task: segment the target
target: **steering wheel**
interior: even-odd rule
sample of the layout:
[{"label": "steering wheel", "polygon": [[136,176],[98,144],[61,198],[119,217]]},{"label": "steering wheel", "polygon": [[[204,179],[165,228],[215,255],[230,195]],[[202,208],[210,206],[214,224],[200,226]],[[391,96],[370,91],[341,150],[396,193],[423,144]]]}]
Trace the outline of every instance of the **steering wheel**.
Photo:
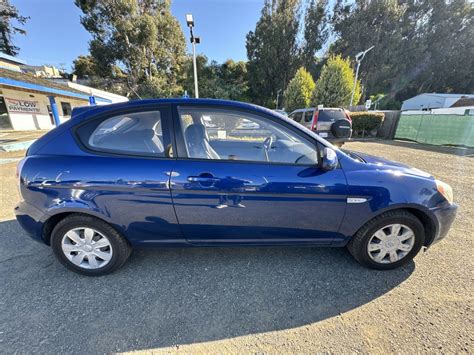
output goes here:
[{"label": "steering wheel", "polygon": [[270,150],[273,143],[273,138],[272,136],[268,136],[263,143],[263,148],[265,156],[266,161],[268,162],[270,161],[269,158],[268,151]]}]

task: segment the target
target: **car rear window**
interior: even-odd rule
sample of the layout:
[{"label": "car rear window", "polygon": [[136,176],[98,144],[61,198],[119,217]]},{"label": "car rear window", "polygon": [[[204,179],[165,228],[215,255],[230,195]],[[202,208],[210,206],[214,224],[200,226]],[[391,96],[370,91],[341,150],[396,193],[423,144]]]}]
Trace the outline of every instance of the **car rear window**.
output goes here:
[{"label": "car rear window", "polygon": [[337,110],[321,110],[319,111],[318,120],[320,122],[329,122],[338,120],[343,119],[347,118],[346,117],[343,111]]}]

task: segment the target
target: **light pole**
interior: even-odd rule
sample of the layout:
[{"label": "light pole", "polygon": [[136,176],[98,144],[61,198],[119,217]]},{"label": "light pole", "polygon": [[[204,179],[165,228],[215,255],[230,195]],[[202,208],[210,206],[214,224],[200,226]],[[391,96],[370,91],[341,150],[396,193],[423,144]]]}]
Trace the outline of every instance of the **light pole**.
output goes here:
[{"label": "light pole", "polygon": [[352,106],[356,88],[359,70],[361,62],[364,58],[366,54],[367,53],[375,47],[376,46],[371,46],[371,47],[362,52],[359,52],[355,57],[357,64],[356,72],[351,98],[349,107],[350,106]]},{"label": "light pole", "polygon": [[278,109],[279,100],[279,96],[282,90],[283,89],[279,89],[277,92],[276,101],[276,109]]},{"label": "light pole", "polygon": [[199,99],[198,82],[197,70],[196,57],[196,44],[200,44],[200,38],[194,36],[193,31],[194,24],[193,15],[191,14],[186,14],[186,23],[190,30],[190,40],[192,44],[193,52],[193,65],[194,77],[195,97]]}]

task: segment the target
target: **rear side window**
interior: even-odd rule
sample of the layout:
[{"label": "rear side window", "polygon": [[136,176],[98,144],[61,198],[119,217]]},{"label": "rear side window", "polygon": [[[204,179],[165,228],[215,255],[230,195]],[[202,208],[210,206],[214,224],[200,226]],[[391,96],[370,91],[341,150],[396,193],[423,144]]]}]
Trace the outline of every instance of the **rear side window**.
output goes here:
[{"label": "rear side window", "polygon": [[318,116],[318,121],[321,122],[331,122],[336,121],[342,119],[346,119],[344,112],[339,110],[320,110]]},{"label": "rear side window", "polygon": [[303,116],[303,112],[297,112],[293,114],[292,115],[292,119],[297,122],[301,122]]},{"label": "rear side window", "polygon": [[168,131],[163,129],[163,122],[162,112],[158,110],[154,111],[139,112],[115,116],[99,121],[95,120],[81,127],[77,131],[80,139],[83,144],[89,148],[98,151],[126,154],[165,157],[165,152],[170,143],[170,136]]},{"label": "rear side window", "polygon": [[313,110],[309,110],[311,111],[306,111],[304,117],[304,121],[307,122],[311,122],[313,115]]}]

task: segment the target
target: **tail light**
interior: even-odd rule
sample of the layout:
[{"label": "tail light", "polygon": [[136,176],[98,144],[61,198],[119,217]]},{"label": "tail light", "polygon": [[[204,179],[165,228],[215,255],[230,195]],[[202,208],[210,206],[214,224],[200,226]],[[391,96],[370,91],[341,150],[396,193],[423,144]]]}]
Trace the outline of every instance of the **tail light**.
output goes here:
[{"label": "tail light", "polygon": [[351,122],[352,122],[352,120],[349,114],[349,111],[345,110],[344,109],[344,114],[347,119]]},{"label": "tail light", "polygon": [[311,130],[313,130],[313,131],[317,129],[318,115],[319,117],[319,110],[315,110],[313,117],[312,126],[311,125]]}]

